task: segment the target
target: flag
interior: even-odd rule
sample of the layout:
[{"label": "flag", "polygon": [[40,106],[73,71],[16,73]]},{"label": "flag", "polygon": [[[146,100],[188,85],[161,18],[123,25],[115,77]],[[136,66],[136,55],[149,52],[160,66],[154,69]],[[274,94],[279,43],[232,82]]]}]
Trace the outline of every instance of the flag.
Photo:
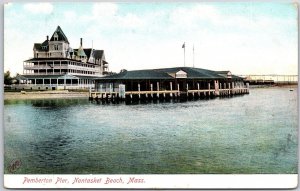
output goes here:
[{"label": "flag", "polygon": [[184,44],[183,43],[182,48],[185,48],[185,41]]}]

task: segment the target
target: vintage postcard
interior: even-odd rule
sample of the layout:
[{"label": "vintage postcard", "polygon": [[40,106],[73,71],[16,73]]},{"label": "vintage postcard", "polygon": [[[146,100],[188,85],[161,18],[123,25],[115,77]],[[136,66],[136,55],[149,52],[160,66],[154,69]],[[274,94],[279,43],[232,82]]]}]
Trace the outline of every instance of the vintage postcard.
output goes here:
[{"label": "vintage postcard", "polygon": [[55,188],[88,188],[193,189],[210,189],[214,188],[247,189],[263,188],[276,189],[297,188],[298,182],[298,4],[292,2],[240,2],[45,2],[4,2],[4,188]]}]

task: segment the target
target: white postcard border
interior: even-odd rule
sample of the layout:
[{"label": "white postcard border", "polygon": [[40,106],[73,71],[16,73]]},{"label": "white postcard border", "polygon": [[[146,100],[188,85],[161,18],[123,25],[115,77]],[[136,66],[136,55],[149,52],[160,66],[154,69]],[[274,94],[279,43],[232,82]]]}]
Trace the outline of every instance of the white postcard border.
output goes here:
[{"label": "white postcard border", "polygon": [[144,188],[153,189],[162,188],[179,189],[183,188],[188,189],[203,188],[201,189],[222,188],[242,189],[245,188],[250,189],[267,188],[288,189],[296,188],[298,184],[298,174],[246,174],[242,175],[238,174],[234,175],[218,175],[220,174],[212,175],[91,175],[25,175],[20,175],[4,174],[4,186],[7,188],[126,188],[137,188],[146,189]]}]

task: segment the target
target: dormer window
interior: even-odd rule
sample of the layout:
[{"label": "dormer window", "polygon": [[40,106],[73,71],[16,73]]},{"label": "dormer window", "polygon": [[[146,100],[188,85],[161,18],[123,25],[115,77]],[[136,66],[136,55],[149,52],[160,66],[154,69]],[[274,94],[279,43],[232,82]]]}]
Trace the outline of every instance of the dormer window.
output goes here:
[{"label": "dormer window", "polygon": [[56,32],[54,35],[54,41],[58,41],[58,34]]}]

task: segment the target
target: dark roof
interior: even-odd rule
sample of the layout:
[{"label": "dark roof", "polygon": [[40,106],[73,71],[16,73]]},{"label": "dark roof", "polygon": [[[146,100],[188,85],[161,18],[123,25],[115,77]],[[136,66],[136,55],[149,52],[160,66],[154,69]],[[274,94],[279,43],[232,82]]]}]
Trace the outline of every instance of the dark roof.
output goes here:
[{"label": "dark roof", "polygon": [[87,60],[89,60],[92,50],[91,48],[86,48],[88,49],[83,49],[87,57]]},{"label": "dark roof", "polygon": [[109,76],[103,77],[100,79],[172,79],[172,77],[166,73],[154,70],[138,70],[134,71],[126,71],[116,74]]},{"label": "dark roof", "polygon": [[208,79],[212,78],[217,79],[221,77],[214,71],[205,69],[198,68],[186,67],[175,67],[173,68],[169,68],[155,69],[158,70],[169,73],[175,73],[181,70],[187,73],[187,77],[190,78],[203,78]]},{"label": "dark roof", "polygon": [[66,41],[68,44],[69,42],[66,36],[60,27],[59,25],[56,30],[54,32],[51,38],[50,37],[50,41],[54,41],[54,34],[57,33],[58,37],[58,41]]},{"label": "dark roof", "polygon": [[48,51],[49,49],[49,42],[48,44],[49,40],[45,40],[41,45],[41,51]]},{"label": "dark roof", "polygon": [[50,40],[46,40],[40,45],[43,46],[48,46],[49,43],[47,42]]},{"label": "dark roof", "polygon": [[34,49],[41,51],[42,50],[41,47],[42,44],[40,43],[34,43]]},{"label": "dark roof", "polygon": [[[92,49],[91,48],[87,48],[82,50],[84,51],[84,52],[87,57],[87,60],[89,60],[91,53]],[[78,55],[77,52],[78,54],[78,49],[73,49],[74,54],[77,55]]]},{"label": "dark roof", "polygon": [[93,53],[93,57],[96,59],[102,59],[104,52],[104,50],[94,50]]},{"label": "dark roof", "polygon": [[38,50],[39,51],[48,51],[49,50],[48,41],[47,40],[45,41],[41,44],[42,43],[34,43],[34,49]]},{"label": "dark roof", "polygon": [[231,71],[215,71],[219,74],[229,74],[227,73]]},{"label": "dark roof", "polygon": [[[187,67],[176,67],[172,68],[150,69],[142,70],[124,71],[120,73],[98,78],[100,80],[114,80],[145,79],[174,79],[175,77],[175,73],[180,72],[178,71],[183,71],[187,73],[187,79],[226,79],[226,77],[219,75],[217,71],[208,70],[206,69]],[[235,76],[231,78],[237,78],[241,79],[242,78]]]}]

